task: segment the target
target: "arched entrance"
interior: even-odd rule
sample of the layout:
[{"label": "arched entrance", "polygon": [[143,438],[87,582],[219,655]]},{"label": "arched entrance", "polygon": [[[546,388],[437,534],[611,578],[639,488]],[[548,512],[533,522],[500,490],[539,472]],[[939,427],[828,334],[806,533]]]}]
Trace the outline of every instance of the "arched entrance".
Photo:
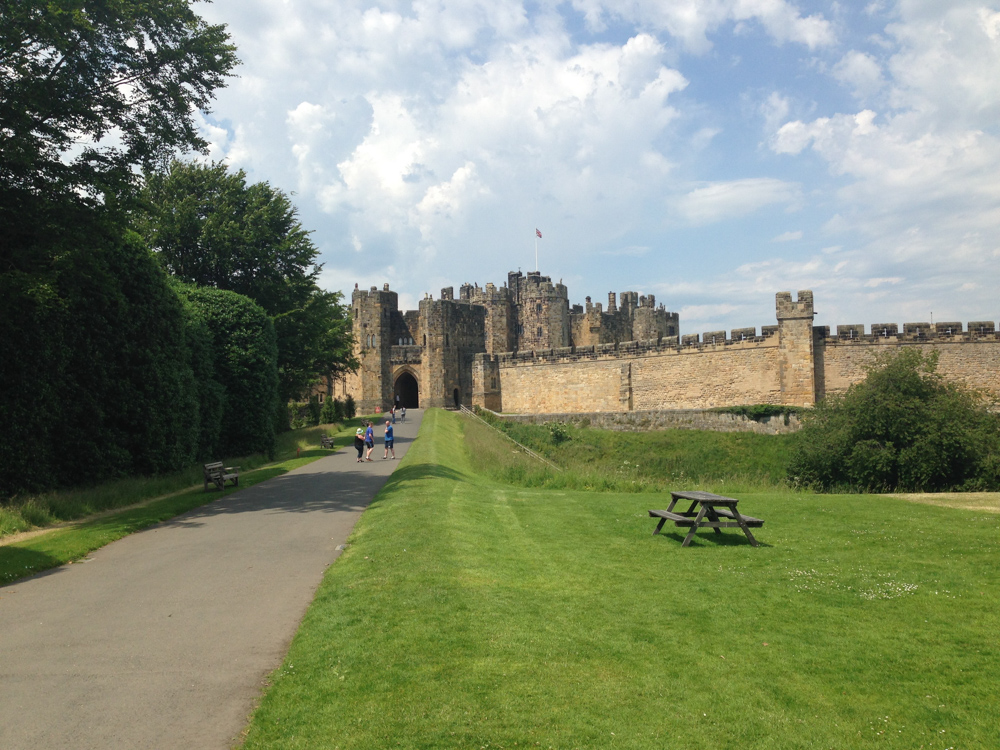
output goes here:
[{"label": "arched entrance", "polygon": [[417,380],[410,372],[404,371],[397,377],[394,387],[394,396],[399,396],[399,405],[408,409],[419,408],[419,393]]}]

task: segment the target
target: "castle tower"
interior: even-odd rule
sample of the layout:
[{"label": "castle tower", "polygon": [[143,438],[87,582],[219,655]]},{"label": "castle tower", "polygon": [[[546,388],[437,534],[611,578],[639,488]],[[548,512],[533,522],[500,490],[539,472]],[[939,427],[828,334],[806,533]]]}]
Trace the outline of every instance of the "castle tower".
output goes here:
[{"label": "castle tower", "polygon": [[490,281],[484,288],[467,284],[461,286],[461,299],[485,307],[486,311],[485,328],[485,342],[486,350],[490,355],[515,351],[517,347],[517,322],[511,292],[506,286],[498,288]]},{"label": "castle tower", "polygon": [[[443,300],[424,299],[420,301],[419,330],[418,342],[422,347],[422,360],[423,378],[420,388],[420,402],[422,407],[455,407],[462,403],[467,406],[473,403],[473,387],[472,376],[474,355],[485,352],[485,333],[486,309],[481,305],[464,300],[453,300],[453,294],[447,294]],[[446,288],[443,293],[452,291]]]},{"label": "castle tower", "polygon": [[391,348],[393,344],[393,320],[398,317],[398,294],[389,290],[389,285],[385,284],[380,292],[374,285],[369,291],[355,289],[352,295],[353,330],[355,341],[355,353],[359,360],[360,396],[357,402],[358,413],[370,413],[389,408],[392,398]]},{"label": "castle tower", "polygon": [[570,346],[570,314],[567,288],[562,284],[553,284],[550,277],[543,276],[538,272],[530,272],[523,279],[518,278],[517,310],[518,326],[518,350],[540,350]]},{"label": "castle tower", "polygon": [[786,405],[811,406],[815,403],[816,386],[815,379],[813,327],[814,310],[813,295],[811,290],[800,290],[798,294],[798,300],[793,303],[790,292],[776,293],[776,315],[778,323],[779,347],[779,372],[782,403]]}]

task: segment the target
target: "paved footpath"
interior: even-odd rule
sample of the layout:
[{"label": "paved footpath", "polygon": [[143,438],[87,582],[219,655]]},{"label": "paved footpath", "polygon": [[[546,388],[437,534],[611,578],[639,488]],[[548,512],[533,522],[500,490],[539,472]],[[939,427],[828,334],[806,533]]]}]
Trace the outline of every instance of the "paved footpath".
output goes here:
[{"label": "paved footpath", "polygon": [[397,461],[381,461],[382,445],[376,445],[372,463],[358,464],[352,447],[271,480],[240,491],[94,552],[86,563],[68,565],[0,589],[0,747],[4,750],[150,748],[226,749],[237,743],[268,673],[278,667],[328,565],[334,561],[359,516],[395,468],[418,432],[422,412],[413,409],[395,428]]}]

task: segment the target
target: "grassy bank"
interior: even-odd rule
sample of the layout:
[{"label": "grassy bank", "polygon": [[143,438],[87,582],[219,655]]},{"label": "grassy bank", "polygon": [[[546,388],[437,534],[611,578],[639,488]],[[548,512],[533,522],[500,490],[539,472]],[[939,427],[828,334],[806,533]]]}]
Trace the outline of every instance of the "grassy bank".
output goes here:
[{"label": "grassy bank", "polygon": [[994,687],[1000,677],[1000,652],[995,635],[1000,624],[1000,517],[870,496],[801,495],[786,491],[739,495],[747,512],[767,520],[757,536],[764,546],[752,549],[741,535],[704,533],[687,549],[676,531],[654,537],[646,509],[666,506],[662,495],[525,488],[502,484],[475,472],[459,416],[433,410],[425,415],[421,436],[355,529],[349,548],[329,571],[247,733],[247,748],[804,748],[971,748],[997,745]]},{"label": "grassy bank", "polygon": [[[318,448],[320,434],[329,434],[337,428],[335,443],[337,448],[352,441],[358,418],[344,425],[329,425],[288,432],[280,436],[279,453],[284,460],[267,463],[264,456],[256,456],[233,461],[241,466],[240,488],[226,487],[225,492],[204,491],[201,465],[181,474],[158,478],[121,480],[89,489],[48,495],[38,502],[49,514],[44,519],[78,518],[110,509],[132,506],[114,513],[101,513],[95,517],[22,540],[0,545],[0,585],[85,557],[90,552],[129,534],[163,521],[231,493],[285,473],[334,452]],[[8,520],[8,527],[27,522],[21,512],[22,506],[0,510]]]},{"label": "grassy bank", "polygon": [[[0,505],[0,538],[13,534],[82,518],[104,511],[121,508],[189,489],[203,483],[203,470],[200,462],[181,472],[153,477],[133,477],[103,483],[98,486],[57,491],[17,499]],[[295,456],[300,451],[318,447],[322,434],[337,434],[337,447],[351,442],[354,430],[362,421],[358,418],[344,424],[319,426],[286,432],[278,436],[275,455],[272,459],[261,454],[224,460],[227,465],[239,465],[243,471],[249,471],[275,461],[282,461]]]},{"label": "grassy bank", "polygon": [[734,492],[784,488],[790,454],[795,435],[768,435],[749,433],[728,433],[678,429],[648,432],[621,432],[564,425],[553,428],[547,425],[524,424],[491,419],[496,426],[515,440],[546,457],[566,471],[558,472],[538,462],[526,462],[505,442],[496,440],[485,425],[470,422],[465,431],[472,469],[477,473],[495,480],[520,486],[624,492],[660,491],[683,484],[686,488]]}]

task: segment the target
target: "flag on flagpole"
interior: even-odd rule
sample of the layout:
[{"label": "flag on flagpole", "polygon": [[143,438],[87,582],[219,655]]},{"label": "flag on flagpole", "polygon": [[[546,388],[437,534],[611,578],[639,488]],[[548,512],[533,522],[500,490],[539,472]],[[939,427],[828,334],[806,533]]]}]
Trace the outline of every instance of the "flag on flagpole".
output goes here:
[{"label": "flag on flagpole", "polygon": [[542,233],[536,227],[536,235],[538,238],[542,238]]}]

